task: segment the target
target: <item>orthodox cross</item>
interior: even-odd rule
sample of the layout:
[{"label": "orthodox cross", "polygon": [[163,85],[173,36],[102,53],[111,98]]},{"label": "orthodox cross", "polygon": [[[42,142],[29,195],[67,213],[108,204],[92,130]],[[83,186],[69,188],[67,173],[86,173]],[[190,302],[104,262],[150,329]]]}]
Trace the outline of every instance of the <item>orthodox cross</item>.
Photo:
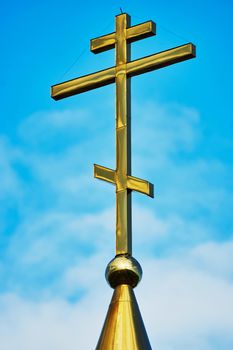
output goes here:
[{"label": "orthodox cross", "polygon": [[126,14],[116,15],[115,32],[96,38],[91,40],[90,50],[96,54],[111,49],[115,48],[116,52],[115,57],[116,62],[114,67],[108,68],[104,70],[77,78],[52,86],[52,98],[57,100],[91,90],[112,83],[116,82],[116,171],[99,165],[94,164],[94,176],[99,179],[115,184],[116,188],[116,255],[124,254],[131,256],[132,254],[131,195],[132,190],[137,191],[147,195],[153,198],[153,185],[149,182],[131,175],[131,132],[130,128],[131,120],[130,101],[131,103],[130,84],[130,78],[137,75],[154,70],[195,57],[195,46],[190,43],[142,58],[137,60],[131,61],[130,56],[130,46],[132,42],[148,37],[152,36],[156,34],[156,27],[154,22],[150,21],[134,26],[130,26],[130,16]]}]

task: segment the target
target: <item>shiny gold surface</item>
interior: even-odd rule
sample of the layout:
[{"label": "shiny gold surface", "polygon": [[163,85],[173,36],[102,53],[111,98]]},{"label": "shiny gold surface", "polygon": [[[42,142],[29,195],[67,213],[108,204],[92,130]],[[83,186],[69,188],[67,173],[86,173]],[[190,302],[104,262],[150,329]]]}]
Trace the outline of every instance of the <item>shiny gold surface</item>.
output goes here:
[{"label": "shiny gold surface", "polygon": [[105,276],[111,287],[115,289],[103,328],[96,350],[151,350],[151,348],[136,300],[132,289],[138,284],[142,276],[142,270],[140,264],[132,256],[132,244],[131,191],[138,191],[153,198],[153,185],[148,181],[132,176],[131,171],[131,93],[131,77],[196,57],[195,46],[190,43],[139,59],[131,61],[130,56],[130,43],[154,35],[156,31],[156,27],[152,20],[135,26],[130,26],[130,17],[126,14],[116,15],[115,32],[91,40],[90,47],[94,54],[115,48],[115,66],[101,71],[77,78],[52,86],[51,91],[52,98],[56,100],[71,96],[112,83],[116,84],[116,170],[94,164],[94,177],[106,181],[115,185],[116,191],[116,257],[107,265]]},{"label": "shiny gold surface", "polygon": [[118,255],[112,260],[111,260],[106,269],[105,276],[111,287],[114,288],[119,285],[124,284],[130,285],[133,288],[137,286],[137,285],[140,281],[142,277],[142,270],[140,265],[136,259],[131,256],[122,255]]},{"label": "shiny gold surface", "polygon": [[94,164],[94,176],[102,180],[115,184],[116,188],[116,254],[132,254],[131,213],[131,190],[137,191],[147,195],[153,197],[153,185],[147,181],[135,177],[131,175],[131,148],[130,115],[131,111],[130,104],[131,99],[130,92],[130,77],[160,68],[195,57],[195,46],[191,43],[184,45],[133,61],[130,60],[130,43],[155,34],[155,24],[151,21],[146,22],[135,26],[130,27],[130,17],[126,14],[122,14],[116,17],[116,28],[114,33],[102,36],[91,40],[91,52],[98,53],[112,48],[116,48],[116,66],[59,84],[52,86],[52,97],[57,100],[93,89],[115,82],[116,84],[116,171],[99,165]]},{"label": "shiny gold surface", "polygon": [[115,80],[115,67],[107,69],[91,74],[87,75],[67,81],[63,83],[58,84],[51,87],[51,95],[53,99],[57,100],[85,92],[102,86],[113,83]]},{"label": "shiny gold surface", "polygon": [[104,70],[52,86],[52,97],[57,100],[103,86],[115,82],[116,86],[116,171],[99,165],[94,165],[94,176],[99,179],[115,184],[116,188],[116,255],[123,254],[132,254],[131,209],[131,191],[137,191],[147,195],[153,197],[153,185],[147,181],[131,176],[131,132],[130,128],[131,120],[131,93],[130,78],[137,75],[164,67],[179,62],[195,57],[195,46],[191,43],[132,61],[130,58],[130,44],[135,41],[154,35],[156,31],[156,25],[151,21],[130,27],[130,16],[126,14],[116,15],[115,32],[91,40],[90,46],[92,52],[96,53],[115,48],[115,52],[116,62],[115,66]]},{"label": "shiny gold surface", "polygon": [[184,45],[152,55],[148,56],[144,58],[133,61],[127,64],[127,74],[131,77],[138,75],[161,68],[177,63],[193,58],[195,58],[196,54],[196,46],[191,43],[187,43],[189,44]]},{"label": "shiny gold surface", "polygon": [[[196,49],[194,44],[190,43],[185,45],[184,45],[142,58],[127,63],[125,68],[126,70],[127,77],[131,77],[164,67],[187,60],[196,57]],[[70,80],[63,83],[57,84],[51,87],[51,95],[53,99],[58,100],[100,87],[110,84],[115,82],[116,74],[116,67],[111,67],[111,68]]]},{"label": "shiny gold surface", "polygon": [[96,350],[151,350],[151,348],[145,328],[140,312],[132,287],[122,284],[124,285],[117,286],[114,292],[109,308]]},{"label": "shiny gold surface", "polygon": [[154,196],[153,189],[153,185],[149,182],[145,180],[131,176],[121,176],[117,175],[116,171],[113,170],[96,164],[94,164],[94,177],[104,181],[106,181],[116,185],[116,191],[120,192],[118,191],[129,188],[128,189],[137,191],[147,195],[153,198]]},{"label": "shiny gold surface", "polygon": [[[127,43],[131,43],[138,40],[155,35],[156,31],[156,27],[155,23],[151,21],[147,21],[147,22],[127,28],[126,31],[126,37]],[[116,32],[96,38],[92,39],[90,45],[90,50],[95,53],[98,53],[114,48],[116,43]]]}]

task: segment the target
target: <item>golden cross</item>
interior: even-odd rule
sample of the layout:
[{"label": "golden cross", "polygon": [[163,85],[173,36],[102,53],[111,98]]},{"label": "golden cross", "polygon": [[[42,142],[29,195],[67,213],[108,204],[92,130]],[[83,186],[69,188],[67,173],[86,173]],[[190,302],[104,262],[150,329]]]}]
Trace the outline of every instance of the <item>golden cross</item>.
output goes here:
[{"label": "golden cross", "polygon": [[80,77],[52,86],[52,97],[57,100],[116,82],[116,171],[99,165],[94,164],[94,176],[99,179],[115,184],[116,188],[116,255],[123,254],[132,255],[132,241],[131,194],[132,190],[140,192],[153,197],[153,185],[147,181],[135,177],[131,175],[131,132],[130,128],[131,120],[130,101],[131,103],[130,86],[130,78],[137,75],[157,69],[195,57],[195,46],[190,43],[136,60],[130,61],[130,44],[135,41],[151,36],[155,35],[156,29],[155,23],[150,21],[134,26],[130,26],[130,16],[126,14],[116,15],[115,32],[91,40],[91,46],[90,48],[93,53],[99,53],[114,48],[116,49],[116,66],[91,74]]}]

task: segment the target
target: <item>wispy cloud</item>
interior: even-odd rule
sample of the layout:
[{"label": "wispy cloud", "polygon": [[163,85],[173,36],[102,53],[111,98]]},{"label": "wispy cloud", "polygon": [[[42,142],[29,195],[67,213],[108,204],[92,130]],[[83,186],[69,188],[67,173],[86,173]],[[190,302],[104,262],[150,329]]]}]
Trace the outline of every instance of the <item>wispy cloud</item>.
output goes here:
[{"label": "wispy cloud", "polygon": [[[0,268],[1,284],[1,341],[5,346],[4,350],[23,349],[73,348],[88,349],[93,348],[97,340],[111,292],[103,277],[106,264],[114,254],[115,228],[114,187],[93,179],[93,162],[114,168],[114,156],[113,125],[103,122],[92,124],[93,115],[83,110],[36,113],[23,121],[19,128],[17,146],[4,136],[0,140],[2,182],[0,186],[2,207],[1,262]],[[133,195],[133,230],[134,254],[142,263],[145,273],[142,285],[138,287],[137,292],[152,342],[156,346],[163,350],[183,348],[216,349],[212,343],[221,344],[220,348],[229,349],[233,343],[231,332],[232,319],[227,305],[232,305],[232,271],[230,267],[233,230],[231,216],[232,191],[229,179],[230,165],[215,157],[204,157],[199,148],[203,136],[198,112],[194,109],[177,105],[164,105],[147,102],[142,108],[139,104],[134,112],[133,133],[133,174],[155,182],[156,196],[154,201],[138,194]],[[87,327],[91,327],[91,339],[86,340]],[[14,328],[15,338],[9,337]],[[10,208],[16,208],[13,214]]]},{"label": "wispy cloud", "polygon": [[[232,241],[228,244],[213,244],[201,245],[182,254],[164,259],[144,259],[143,264],[145,273],[142,284],[137,288],[136,293],[152,345],[162,350],[177,349],[219,349],[219,344],[225,349],[231,349],[233,343],[232,330],[233,318],[230,306],[233,302],[233,289],[232,278],[225,274],[221,276],[214,273],[217,264],[208,260],[210,256],[220,251],[216,256],[223,272],[226,264],[221,264],[221,255],[232,248]],[[86,264],[77,265],[68,271],[63,283],[70,285],[81,284],[87,288],[84,296],[77,301],[69,302],[55,296],[52,300],[35,302],[24,299],[12,294],[2,295],[0,299],[0,338],[5,350],[26,349],[49,349],[54,348],[62,350],[68,347],[72,350],[77,348],[88,349],[94,348],[100,332],[111,295],[111,289],[104,283],[103,278],[99,281],[99,269],[102,264],[102,255],[87,261]],[[210,261],[207,265],[202,261]],[[85,335],[91,333],[91,338]],[[10,336],[14,330],[14,337]]]}]

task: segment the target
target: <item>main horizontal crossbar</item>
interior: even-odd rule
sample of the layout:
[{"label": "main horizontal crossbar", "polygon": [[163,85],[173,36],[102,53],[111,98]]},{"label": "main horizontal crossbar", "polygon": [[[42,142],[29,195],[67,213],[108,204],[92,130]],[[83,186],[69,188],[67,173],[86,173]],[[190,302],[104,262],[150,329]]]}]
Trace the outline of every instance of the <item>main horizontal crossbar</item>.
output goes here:
[{"label": "main horizontal crossbar", "polygon": [[[139,59],[132,61],[126,64],[126,71],[128,76],[131,77],[177,63],[183,61],[190,59],[195,57],[196,53],[195,46],[191,43],[184,45],[152,55]],[[90,90],[113,83],[114,83],[116,74],[116,67],[113,67],[94,73],[77,78],[55,85],[51,87],[51,95],[53,99],[57,100],[62,99],[66,97],[71,96],[82,93],[86,91]]]}]

